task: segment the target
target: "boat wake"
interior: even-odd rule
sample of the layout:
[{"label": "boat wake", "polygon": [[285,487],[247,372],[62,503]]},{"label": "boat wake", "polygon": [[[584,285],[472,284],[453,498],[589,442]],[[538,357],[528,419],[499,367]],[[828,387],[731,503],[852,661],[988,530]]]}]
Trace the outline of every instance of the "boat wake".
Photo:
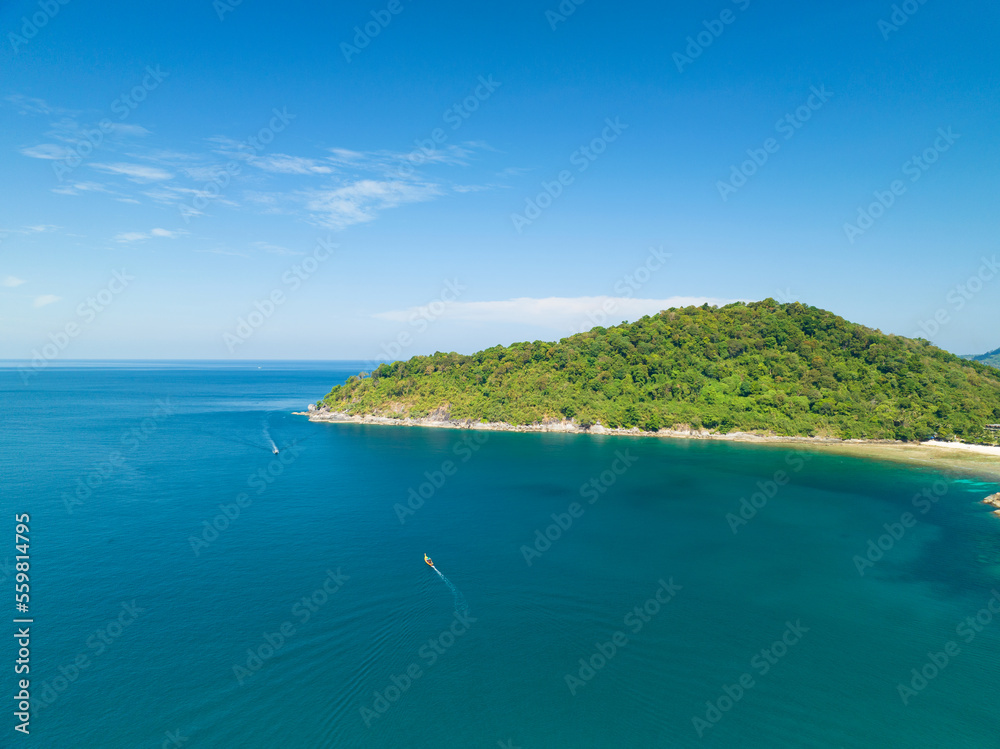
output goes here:
[{"label": "boat wake", "polygon": [[448,587],[453,594],[456,612],[463,613],[468,611],[469,606],[464,596],[448,578],[435,567],[431,565],[434,570]]},{"label": "boat wake", "polygon": [[279,450],[274,440],[272,439],[269,431],[268,416],[265,414],[262,431],[265,439],[270,445],[272,454],[278,454]]}]

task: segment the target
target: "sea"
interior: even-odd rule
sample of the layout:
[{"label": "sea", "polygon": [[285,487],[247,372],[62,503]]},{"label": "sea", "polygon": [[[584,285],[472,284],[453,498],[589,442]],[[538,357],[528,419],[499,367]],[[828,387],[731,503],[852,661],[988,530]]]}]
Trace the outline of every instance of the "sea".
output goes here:
[{"label": "sea", "polygon": [[[205,747],[384,747],[393,749],[611,747],[1000,748],[1000,522],[980,500],[1000,489],[995,480],[916,465],[840,455],[814,447],[611,436],[501,432],[311,422],[299,412],[365,366],[360,362],[66,362],[29,373],[8,362],[0,368],[0,577],[7,623],[2,641],[3,747]],[[16,611],[17,555],[28,556],[26,612]],[[27,727],[17,715],[22,678],[31,697]],[[29,544],[17,550],[18,517]]]}]

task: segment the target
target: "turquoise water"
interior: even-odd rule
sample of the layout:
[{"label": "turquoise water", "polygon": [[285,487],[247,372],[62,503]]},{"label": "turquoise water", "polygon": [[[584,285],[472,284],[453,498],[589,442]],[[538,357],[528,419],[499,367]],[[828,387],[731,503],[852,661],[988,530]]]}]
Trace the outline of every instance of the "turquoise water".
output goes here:
[{"label": "turquoise water", "polygon": [[[1000,525],[979,501],[1000,486],[916,468],[778,447],[610,437],[489,433],[312,423],[292,414],[358,369],[358,364],[187,365],[52,368],[23,383],[15,370],[0,369],[4,537],[13,536],[13,513],[31,513],[32,693],[38,702],[26,747],[161,747],[182,736],[184,747],[968,747],[1000,747],[994,692],[1000,677],[1000,619],[986,610],[976,630],[955,628],[985,607],[1000,582]],[[897,688],[951,640],[961,649],[904,705]],[[861,576],[855,559],[886,525],[902,536]],[[730,520],[761,481],[772,495],[734,535]],[[14,694],[10,636],[1,649],[6,694]],[[923,514],[912,500],[924,490],[937,500]],[[917,519],[912,528],[893,527],[907,511]],[[426,552],[454,588],[423,563]]]}]

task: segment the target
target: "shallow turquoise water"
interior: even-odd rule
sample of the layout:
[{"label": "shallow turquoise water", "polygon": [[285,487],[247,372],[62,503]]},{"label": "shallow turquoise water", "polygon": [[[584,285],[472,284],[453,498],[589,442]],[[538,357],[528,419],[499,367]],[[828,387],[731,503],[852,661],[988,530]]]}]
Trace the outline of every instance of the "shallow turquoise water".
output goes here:
[{"label": "shallow turquoise water", "polygon": [[[1000,526],[979,501],[998,486],[899,465],[778,447],[607,437],[513,434],[315,424],[292,414],[355,371],[359,365],[270,363],[261,368],[200,366],[51,368],[24,385],[11,369],[0,369],[2,503],[12,533],[14,512],[32,515],[32,690],[38,704],[29,745],[52,747],[161,747],[179,733],[186,747],[578,747],[999,747],[994,691],[1000,677],[1000,616],[957,633],[956,626],[985,607],[1000,580]],[[904,705],[897,688],[951,640],[961,650]],[[918,520],[861,576],[854,559],[907,511]],[[773,495],[735,535],[728,520],[760,480]],[[457,621],[453,591],[421,560],[425,551],[469,604]],[[12,637],[4,637],[4,689],[14,689]],[[912,500],[925,489],[938,500],[923,514]],[[766,485],[780,470],[790,479],[781,488]]]}]

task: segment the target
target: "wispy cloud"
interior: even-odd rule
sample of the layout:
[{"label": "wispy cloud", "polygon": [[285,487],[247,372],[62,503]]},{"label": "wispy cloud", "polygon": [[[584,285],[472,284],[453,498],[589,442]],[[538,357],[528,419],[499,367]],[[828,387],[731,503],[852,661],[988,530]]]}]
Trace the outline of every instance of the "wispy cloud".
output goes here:
[{"label": "wispy cloud", "polygon": [[284,255],[302,255],[306,252],[292,250],[282,246],[276,245],[261,241],[252,242],[252,246],[257,249],[273,254]]},{"label": "wispy cloud", "polygon": [[142,232],[122,232],[114,236],[114,241],[121,243],[128,243],[132,242],[143,241],[149,238],[149,234]]},{"label": "wispy cloud", "polygon": [[6,229],[0,230],[1,234],[12,234],[29,235],[43,233],[49,233],[57,231],[62,227],[50,224],[37,224],[24,226],[18,229]]},{"label": "wispy cloud", "polygon": [[39,98],[31,97],[20,94],[15,94],[4,97],[4,101],[11,103],[17,110],[19,114],[26,115],[46,115],[54,113],[57,109],[52,107],[46,102]]},{"label": "wispy cloud", "polygon": [[93,192],[115,194],[113,191],[98,183],[90,181],[83,181],[57,187],[52,189],[53,193],[68,195],[77,195],[83,192]]},{"label": "wispy cloud", "polygon": [[0,285],[10,288],[17,287],[27,282],[25,280],[14,276],[6,276],[0,283]]},{"label": "wispy cloud", "polygon": [[251,164],[265,171],[277,173],[306,175],[311,174],[329,174],[333,172],[333,168],[313,159],[282,154],[275,154],[268,156],[259,157],[249,160]]},{"label": "wispy cloud", "polygon": [[[191,187],[182,187],[170,184],[160,184],[153,188],[143,191],[143,195],[159,203],[166,205],[174,205],[186,198],[192,198],[204,195],[204,190]],[[236,208],[239,207],[239,203],[226,197],[219,196],[213,198],[213,204],[218,204]],[[191,213],[200,215],[202,212],[189,207]]]},{"label": "wispy cloud", "polygon": [[123,232],[115,235],[114,241],[121,243],[128,243],[142,241],[153,238],[175,238],[187,234],[187,232],[182,230],[169,230],[161,228],[154,228],[147,232]]},{"label": "wispy cloud", "polygon": [[412,175],[417,169],[433,165],[467,166],[476,151],[484,148],[483,144],[469,142],[461,144],[451,144],[437,149],[416,149],[406,152],[388,150],[358,151],[336,148],[329,149],[329,162],[346,169],[379,173],[397,179]]},{"label": "wispy cloud", "polygon": [[[384,211],[404,204],[424,202],[446,195],[493,189],[497,185],[479,184],[479,180],[454,181],[446,176],[445,170],[471,167],[480,153],[491,150],[487,144],[470,141],[441,145],[431,149],[391,150],[316,149],[313,153],[295,154],[252,147],[231,137],[221,135],[204,138],[202,148],[189,153],[151,145],[150,130],[136,123],[113,123],[96,150],[88,145],[86,152],[94,158],[81,160],[91,179],[84,179],[82,173],[49,188],[58,195],[103,194],[112,199],[133,204],[148,199],[165,206],[186,206],[184,216],[203,215],[207,201],[213,209],[228,208],[261,214],[287,214],[316,225],[337,229],[374,220]],[[23,146],[19,153],[34,159],[80,163],[80,145],[87,142],[96,124],[83,122],[78,112],[57,108],[39,99],[17,95],[6,99],[21,112],[50,118],[43,142]],[[155,236],[147,232],[122,232],[115,241],[136,242]],[[243,169],[232,170],[227,162],[238,162]],[[107,178],[93,179],[98,172]]]},{"label": "wispy cloud", "polygon": [[337,229],[341,229],[354,224],[372,221],[381,211],[407,203],[424,202],[442,194],[443,190],[439,185],[428,183],[417,183],[399,180],[383,181],[366,179],[340,187],[324,190],[314,190],[307,193],[307,208],[322,225]]},{"label": "wispy cloud", "polygon": [[39,296],[34,299],[33,306],[39,308],[56,302],[60,300],[59,296],[49,294]]},{"label": "wispy cloud", "polygon": [[[82,160],[84,154],[90,154],[96,147],[106,152],[113,152],[134,138],[150,135],[150,130],[136,124],[114,123],[99,128],[82,124],[75,116],[63,116],[51,122],[49,128],[44,134],[47,141],[19,149],[21,154],[30,158],[78,163]],[[34,113],[52,114],[54,110],[48,109],[44,111],[35,106]],[[97,146],[93,145],[95,131],[101,136]]]},{"label": "wispy cloud", "polygon": [[171,179],[173,175],[164,169],[139,164],[118,162],[120,163],[96,163],[90,164],[91,167],[110,174],[124,176],[131,181],[139,183],[162,181]]},{"label": "wispy cloud", "polygon": [[[537,298],[524,297],[499,301],[455,302],[447,305],[443,313],[439,309],[434,317],[480,323],[515,323],[536,325],[563,331],[585,329],[600,323],[592,320],[605,320],[605,325],[614,325],[626,320],[633,321],[672,307],[699,306],[703,304],[721,305],[736,301],[715,298],[678,296],[661,299],[644,299],[628,297],[592,296],[588,297],[559,297]],[[420,307],[376,313],[375,318],[397,322],[405,322],[427,311]]]},{"label": "wispy cloud", "polygon": [[250,256],[246,254],[224,248],[213,248],[211,249],[199,249],[194,251],[199,253],[214,254],[246,258]]},{"label": "wispy cloud", "polygon": [[519,167],[507,167],[496,174],[496,176],[502,178],[522,176],[531,172],[531,169]]},{"label": "wispy cloud", "polygon": [[150,135],[151,133],[148,129],[142,126],[134,124],[116,123],[112,123],[110,127],[113,132],[126,136],[139,137],[144,137]]},{"label": "wispy cloud", "polygon": [[30,158],[50,160],[63,160],[67,159],[75,153],[72,150],[64,146],[51,143],[43,143],[37,145],[20,149],[21,154]]}]

